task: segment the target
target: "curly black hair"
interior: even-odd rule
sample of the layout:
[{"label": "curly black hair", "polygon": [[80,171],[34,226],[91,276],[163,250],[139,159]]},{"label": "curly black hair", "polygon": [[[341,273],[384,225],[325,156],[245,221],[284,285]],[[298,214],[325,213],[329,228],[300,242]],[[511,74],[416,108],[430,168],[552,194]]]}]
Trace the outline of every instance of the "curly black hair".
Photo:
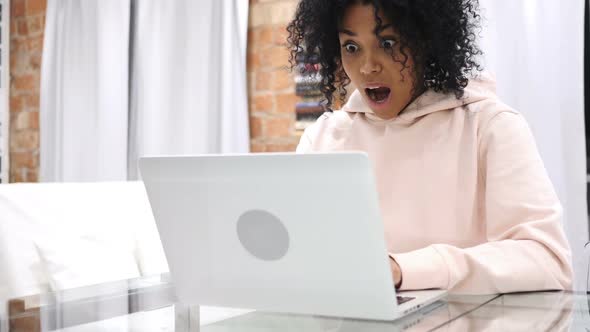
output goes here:
[{"label": "curly black hair", "polygon": [[346,87],[350,81],[343,69],[341,61],[341,50],[338,35],[345,9],[354,4],[371,5],[375,8],[376,27],[374,31],[377,37],[382,23],[379,13],[388,19],[399,36],[402,63],[406,69],[409,49],[415,64],[414,73],[417,78],[414,88],[415,94],[428,89],[444,93],[453,92],[458,99],[462,97],[471,74],[482,69],[476,58],[483,53],[476,44],[481,19],[478,0],[300,0],[294,18],[287,27],[289,35],[287,40],[291,51],[289,60],[292,70],[297,64],[297,60],[316,58],[320,66],[321,83],[320,88],[328,108],[332,105],[334,94],[338,90],[342,102],[346,95]]}]

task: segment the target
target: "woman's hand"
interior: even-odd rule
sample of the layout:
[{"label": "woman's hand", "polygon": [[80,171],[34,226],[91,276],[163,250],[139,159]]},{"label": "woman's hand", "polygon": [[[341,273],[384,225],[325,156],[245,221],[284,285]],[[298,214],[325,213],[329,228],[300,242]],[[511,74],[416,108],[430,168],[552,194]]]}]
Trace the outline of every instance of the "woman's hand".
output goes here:
[{"label": "woman's hand", "polygon": [[390,256],[390,265],[393,278],[396,289],[397,289],[401,286],[402,280],[402,272],[400,267],[396,261]]}]

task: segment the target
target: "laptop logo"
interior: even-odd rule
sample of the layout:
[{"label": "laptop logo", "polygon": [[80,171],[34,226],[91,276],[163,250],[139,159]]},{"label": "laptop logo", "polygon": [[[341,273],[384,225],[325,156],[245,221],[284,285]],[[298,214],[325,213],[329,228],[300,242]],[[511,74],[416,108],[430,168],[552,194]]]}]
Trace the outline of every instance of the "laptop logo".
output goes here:
[{"label": "laptop logo", "polygon": [[237,235],[243,247],[252,255],[262,260],[271,261],[279,260],[285,256],[289,248],[290,241],[288,232],[286,228],[279,218],[268,212],[263,210],[249,210],[241,215],[237,222]]}]

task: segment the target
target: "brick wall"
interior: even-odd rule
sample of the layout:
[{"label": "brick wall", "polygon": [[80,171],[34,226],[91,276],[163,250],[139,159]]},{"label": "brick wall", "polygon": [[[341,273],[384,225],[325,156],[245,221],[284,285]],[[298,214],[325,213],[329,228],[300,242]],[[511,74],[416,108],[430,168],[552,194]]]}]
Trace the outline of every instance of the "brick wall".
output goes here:
[{"label": "brick wall", "polygon": [[40,81],[40,68],[41,64],[46,5],[46,0],[11,0],[10,56],[10,182],[36,182],[38,178],[39,162],[39,103]]},{"label": "brick wall", "polygon": [[286,44],[287,33],[285,29],[287,24],[293,16],[298,0],[250,0],[247,68],[251,142],[251,152],[265,152],[294,151],[302,132],[295,131],[295,105],[299,99],[295,94],[295,87],[294,80],[288,68],[288,50]]}]

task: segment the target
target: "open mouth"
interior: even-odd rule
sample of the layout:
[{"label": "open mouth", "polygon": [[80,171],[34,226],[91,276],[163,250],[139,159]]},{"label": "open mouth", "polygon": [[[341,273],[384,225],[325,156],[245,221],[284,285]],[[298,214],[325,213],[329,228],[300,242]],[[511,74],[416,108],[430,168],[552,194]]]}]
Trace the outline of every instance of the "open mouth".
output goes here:
[{"label": "open mouth", "polygon": [[373,102],[378,103],[382,103],[388,100],[388,98],[391,92],[390,88],[384,87],[379,87],[375,88],[366,88],[365,90],[367,95]]}]

